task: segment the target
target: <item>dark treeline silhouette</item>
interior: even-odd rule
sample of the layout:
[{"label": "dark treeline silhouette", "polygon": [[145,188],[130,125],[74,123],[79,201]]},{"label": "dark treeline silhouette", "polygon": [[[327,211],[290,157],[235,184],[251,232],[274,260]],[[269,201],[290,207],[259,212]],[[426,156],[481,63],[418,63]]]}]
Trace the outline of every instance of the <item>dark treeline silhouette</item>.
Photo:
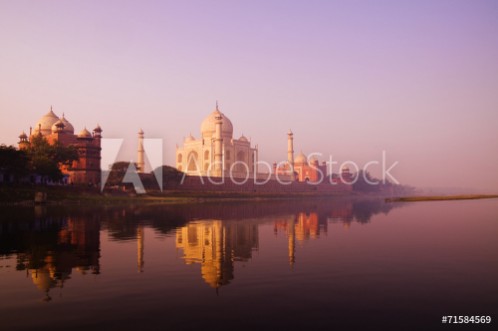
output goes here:
[{"label": "dark treeline silhouette", "polygon": [[23,181],[27,181],[28,175],[37,175],[41,177],[43,182],[50,181],[55,182],[60,181],[63,177],[61,167],[70,167],[73,161],[79,160],[78,152],[74,146],[64,146],[58,142],[51,144],[42,136],[34,135],[26,149],[19,150],[12,146],[0,145],[0,171],[3,177],[1,181],[17,183]]},{"label": "dark treeline silhouette", "polygon": [[385,195],[405,195],[412,194],[415,190],[414,188],[406,185],[402,185],[393,183],[387,179],[383,181],[374,177],[367,171],[359,170],[354,177],[353,186],[353,191],[360,193],[373,193]]}]

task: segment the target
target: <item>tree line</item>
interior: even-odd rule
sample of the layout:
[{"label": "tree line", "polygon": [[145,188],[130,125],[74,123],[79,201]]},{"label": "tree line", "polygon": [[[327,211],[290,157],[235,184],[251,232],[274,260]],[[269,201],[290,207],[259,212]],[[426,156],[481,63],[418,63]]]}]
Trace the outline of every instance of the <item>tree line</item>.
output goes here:
[{"label": "tree line", "polygon": [[62,167],[71,167],[72,163],[79,160],[78,151],[75,146],[65,146],[58,142],[51,144],[41,135],[33,136],[26,149],[18,149],[13,146],[0,145],[0,171],[3,175],[4,179],[9,179],[6,181],[20,182],[33,175],[40,176],[42,182],[50,181],[55,182],[60,182],[63,178]]}]

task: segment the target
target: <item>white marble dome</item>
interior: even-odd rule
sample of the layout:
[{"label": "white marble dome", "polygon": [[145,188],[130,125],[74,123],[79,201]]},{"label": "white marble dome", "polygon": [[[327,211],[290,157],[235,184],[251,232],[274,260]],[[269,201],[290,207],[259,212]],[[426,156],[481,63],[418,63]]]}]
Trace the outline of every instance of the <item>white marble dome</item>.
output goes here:
[{"label": "white marble dome", "polygon": [[41,128],[41,134],[43,135],[47,135],[51,134],[52,130],[52,126],[58,121],[60,120],[58,116],[53,112],[51,107],[49,112],[40,118],[36,123],[33,128],[35,133],[38,133]]},{"label": "white marble dome", "polygon": [[185,139],[184,141],[187,143],[195,141],[195,137],[193,136],[191,135],[193,134],[189,134]]},{"label": "white marble dome", "polygon": [[203,138],[210,138],[215,135],[216,126],[215,128],[216,122],[216,117],[220,115],[222,116],[222,137],[227,138],[232,138],[233,134],[233,126],[231,121],[222,113],[216,108],[213,112],[204,119],[201,125],[201,133]]}]

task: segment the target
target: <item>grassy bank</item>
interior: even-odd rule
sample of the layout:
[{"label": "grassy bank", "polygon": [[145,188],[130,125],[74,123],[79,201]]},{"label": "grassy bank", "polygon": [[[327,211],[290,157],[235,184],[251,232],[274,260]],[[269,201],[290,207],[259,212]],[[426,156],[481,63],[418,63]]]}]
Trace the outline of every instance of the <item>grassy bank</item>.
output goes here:
[{"label": "grassy bank", "polygon": [[441,201],[460,200],[481,199],[498,198],[498,195],[453,195],[451,196],[418,196],[406,197],[386,198],[385,201],[388,202],[407,202],[428,201]]},{"label": "grassy bank", "polygon": [[[284,199],[296,199],[320,197],[345,196],[345,194],[318,194],[315,192],[307,192],[287,194],[273,194],[225,192],[217,192],[195,191],[191,192],[179,191],[166,191],[161,193],[143,194],[138,195],[133,193],[116,190],[100,192],[98,189],[82,187],[62,186],[0,186],[0,205],[30,205],[34,204],[34,197],[36,192],[44,192],[47,196],[47,204],[99,204],[154,203],[193,203],[219,201],[254,201]],[[346,195],[348,196],[356,196],[353,193]]]}]

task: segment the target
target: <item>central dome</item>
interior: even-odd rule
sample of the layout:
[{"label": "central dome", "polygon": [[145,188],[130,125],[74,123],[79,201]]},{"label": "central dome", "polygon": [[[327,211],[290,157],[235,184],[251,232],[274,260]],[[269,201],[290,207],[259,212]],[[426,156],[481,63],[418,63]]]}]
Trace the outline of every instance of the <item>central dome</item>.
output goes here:
[{"label": "central dome", "polygon": [[230,120],[222,113],[216,108],[213,112],[204,119],[201,125],[201,133],[203,138],[210,138],[214,136],[216,128],[216,117],[221,115],[222,119],[222,137],[231,139],[233,135],[233,126]]},{"label": "central dome", "polygon": [[300,152],[294,160],[294,163],[297,164],[306,164],[307,162],[307,158],[305,154],[301,152]]},{"label": "central dome", "polygon": [[35,133],[37,133],[41,128],[41,134],[43,135],[47,135],[51,134],[51,130],[53,125],[58,121],[60,120],[58,116],[54,114],[51,107],[50,111],[41,118],[38,121],[35,125],[34,128]]}]

